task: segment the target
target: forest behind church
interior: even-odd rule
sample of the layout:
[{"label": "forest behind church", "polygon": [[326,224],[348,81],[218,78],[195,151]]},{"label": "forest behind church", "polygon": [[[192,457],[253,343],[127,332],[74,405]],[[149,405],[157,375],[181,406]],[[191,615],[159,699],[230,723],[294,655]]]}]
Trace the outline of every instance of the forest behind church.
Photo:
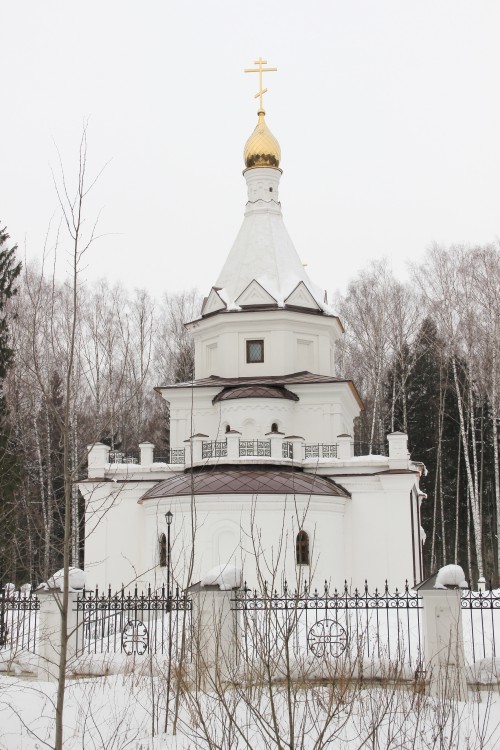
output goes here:
[{"label": "forest behind church", "polygon": [[[412,458],[425,464],[427,474],[420,483],[427,496],[422,505],[422,522],[427,538],[423,549],[426,574],[449,562],[462,564],[472,579],[483,574],[497,583],[499,567],[500,489],[498,448],[500,331],[500,247],[436,247],[429,249],[423,262],[412,269],[410,284],[395,279],[386,261],[375,262],[351,281],[345,294],[337,296],[334,304],[345,328],[345,338],[337,353],[337,376],[352,378],[366,406],[352,436],[376,453],[390,430],[407,431]],[[61,565],[63,515],[62,437],[57,416],[65,408],[63,374],[69,346],[68,312],[71,308],[71,287],[55,279],[42,265],[27,264],[11,282],[17,293],[1,300],[0,313],[5,324],[0,344],[11,351],[0,371],[2,394],[0,409],[0,583],[44,580]],[[195,289],[154,299],[146,290],[130,290],[104,280],[94,285],[80,285],[76,350],[71,379],[71,452],[74,474],[85,476],[85,447],[98,439],[116,450],[137,450],[139,442],[152,441],[161,454],[170,446],[167,403],[153,390],[155,385],[191,380],[193,368],[193,346],[183,323],[198,316],[202,297]],[[83,563],[83,504],[75,488],[74,495],[72,563]],[[13,248],[5,230],[0,237],[0,262]]]}]

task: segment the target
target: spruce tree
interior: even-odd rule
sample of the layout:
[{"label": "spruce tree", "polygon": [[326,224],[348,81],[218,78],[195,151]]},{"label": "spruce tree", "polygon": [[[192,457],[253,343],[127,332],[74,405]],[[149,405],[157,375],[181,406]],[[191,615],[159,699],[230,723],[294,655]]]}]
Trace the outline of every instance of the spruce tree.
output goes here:
[{"label": "spruce tree", "polygon": [[[5,392],[5,379],[13,359],[13,353],[9,339],[9,312],[8,302],[17,291],[16,282],[21,270],[21,264],[16,257],[17,246],[9,246],[9,236],[5,227],[0,229],[0,575],[3,583],[11,580],[15,581],[19,568],[19,537],[21,521],[20,515],[17,511],[16,494],[20,473],[20,466],[10,438],[10,430]],[[28,575],[27,571],[23,570],[21,574]]]}]

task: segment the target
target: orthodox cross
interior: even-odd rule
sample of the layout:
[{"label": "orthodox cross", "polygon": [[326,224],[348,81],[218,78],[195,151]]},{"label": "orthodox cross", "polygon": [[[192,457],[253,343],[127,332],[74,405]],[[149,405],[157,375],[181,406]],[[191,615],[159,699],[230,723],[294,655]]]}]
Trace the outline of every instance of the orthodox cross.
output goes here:
[{"label": "orthodox cross", "polygon": [[263,94],[267,93],[267,88],[262,89],[262,76],[263,72],[273,72],[278,71],[276,67],[265,68],[262,66],[267,65],[267,61],[260,58],[253,63],[259,66],[258,68],[244,70],[245,73],[250,72],[255,72],[259,73],[259,91],[254,98],[259,97],[260,101],[259,106],[259,111],[263,111],[263,105],[262,100]]}]

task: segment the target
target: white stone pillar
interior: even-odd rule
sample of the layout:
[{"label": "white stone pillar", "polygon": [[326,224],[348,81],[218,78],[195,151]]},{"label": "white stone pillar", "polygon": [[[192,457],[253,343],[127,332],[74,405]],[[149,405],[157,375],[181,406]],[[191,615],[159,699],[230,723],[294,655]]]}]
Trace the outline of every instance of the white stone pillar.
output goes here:
[{"label": "white stone pillar", "polygon": [[402,432],[395,432],[387,435],[387,439],[389,444],[389,469],[408,469],[409,465],[409,459],[407,443],[407,434]]},{"label": "white stone pillar", "polygon": [[337,436],[337,458],[341,460],[350,460],[353,456],[353,451],[352,436],[344,433]]},{"label": "white stone pillar", "polygon": [[104,473],[104,467],[109,461],[109,446],[98,442],[87,446],[88,454],[88,478],[98,477],[102,477]]},{"label": "white stone pillar", "polygon": [[284,441],[292,443],[293,463],[302,463],[304,458],[303,452],[303,448],[304,438],[301,436],[290,435],[292,436],[285,436]]},{"label": "white stone pillar", "polygon": [[[61,644],[61,618],[62,592],[58,589],[36,592],[40,602],[39,621],[39,634],[37,646],[38,658],[38,679],[45,681],[54,681],[58,679]],[[71,591],[68,595],[68,606],[67,629],[68,638],[67,653],[67,665],[76,656],[76,631],[77,621],[76,602],[78,594]]]},{"label": "white stone pillar", "polygon": [[271,458],[280,460],[283,458],[282,447],[283,440],[284,436],[282,432],[270,432],[266,433],[265,437],[270,440],[270,448]]},{"label": "white stone pillar", "polygon": [[239,460],[239,441],[242,433],[237,430],[230,430],[229,432],[225,433],[225,435],[227,442],[227,458],[233,460]]},{"label": "white stone pillar", "polygon": [[194,464],[202,462],[202,443],[208,441],[209,436],[200,433],[192,436],[189,440],[191,450],[192,458],[192,463]]},{"label": "white stone pillar", "polygon": [[150,466],[154,461],[154,444],[147,442],[139,444],[140,454],[140,464],[146,466]]},{"label": "white stone pillar", "polygon": [[217,585],[202,587],[198,583],[188,590],[192,599],[193,655],[195,662],[195,679],[197,684],[205,688],[217,687],[234,679],[234,671],[236,663],[237,647],[237,612],[231,610],[231,599],[234,595],[234,591],[221,591]]},{"label": "white stone pillar", "polygon": [[423,599],[424,650],[429,694],[436,697],[463,701],[467,699],[467,690],[462,626],[461,589],[423,589],[419,589]]}]

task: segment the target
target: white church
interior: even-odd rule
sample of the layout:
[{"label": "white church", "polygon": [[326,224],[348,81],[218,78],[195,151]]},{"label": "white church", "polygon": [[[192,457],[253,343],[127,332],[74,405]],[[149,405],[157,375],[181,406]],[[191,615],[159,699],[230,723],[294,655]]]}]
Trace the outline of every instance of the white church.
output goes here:
[{"label": "white church", "polygon": [[156,390],[170,404],[170,453],[160,462],[154,461],[154,445],[142,442],[139,462],[132,462],[100,443],[89,447],[88,478],[79,485],[86,502],[85,566],[88,586],[169,585],[185,589],[217,565],[240,568],[249,587],[261,589],[265,581],[278,590],[285,580],[292,589],[308,580],[310,588],[361,586],[368,577],[372,587],[383,586],[386,579],[394,586],[419,582],[423,578],[419,477],[422,466],[409,458],[405,433],[388,434],[385,455],[363,454],[354,442],[354,421],[364,407],[352,381],[335,377],[335,350],[344,328],[320,289],[309,279],[284,223],[278,189],[282,175],[280,145],[268,128],[262,104],[263,61],[259,59],[260,103],[257,125],[244,146],[244,177],[248,194],[242,226],[197,319],[187,323],[195,346],[195,373],[191,382],[161,385]]}]

